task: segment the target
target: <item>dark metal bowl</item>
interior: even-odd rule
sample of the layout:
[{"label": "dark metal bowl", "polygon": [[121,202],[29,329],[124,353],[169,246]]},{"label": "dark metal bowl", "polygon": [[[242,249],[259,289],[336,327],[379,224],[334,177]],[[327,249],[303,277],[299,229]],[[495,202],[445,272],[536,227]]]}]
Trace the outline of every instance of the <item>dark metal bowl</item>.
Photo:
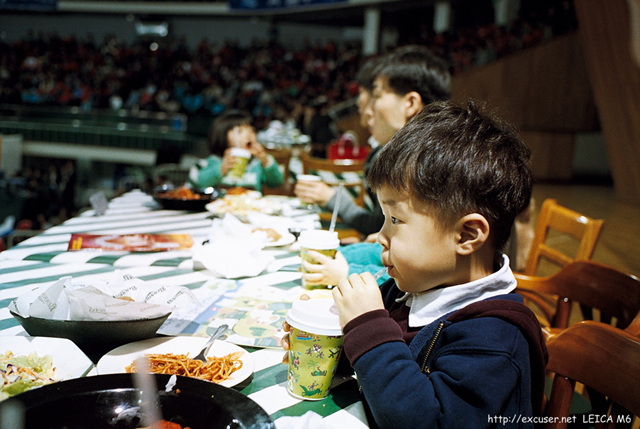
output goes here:
[{"label": "dark metal bowl", "polygon": [[197,199],[163,197],[162,194],[176,188],[169,186],[155,189],[153,193],[153,198],[159,205],[165,209],[170,210],[199,211],[205,211],[205,205],[219,197],[219,192],[213,188],[208,188],[205,190],[191,190],[201,197]]},{"label": "dark metal bowl", "polygon": [[[25,429],[133,429],[143,426],[144,415],[140,409],[141,391],[134,387],[132,374],[110,374],[106,375],[86,377],[54,383],[16,395],[12,400],[21,402],[25,409]],[[171,375],[153,374],[156,382],[160,407],[163,419],[194,429],[241,428],[275,428],[274,424],[267,413],[253,401],[238,391],[203,380],[178,376],[175,387],[169,392],[164,391]],[[2,412],[3,402],[0,406]]]},{"label": "dark metal bowl", "polygon": [[24,317],[10,310],[12,315],[23,327],[30,336],[42,336],[66,338],[71,340],[88,356],[95,361],[105,353],[121,345],[149,338],[156,336],[156,332],[169,316],[170,312],[164,315],[154,318],[118,321],[89,321],[55,320],[36,317]]}]

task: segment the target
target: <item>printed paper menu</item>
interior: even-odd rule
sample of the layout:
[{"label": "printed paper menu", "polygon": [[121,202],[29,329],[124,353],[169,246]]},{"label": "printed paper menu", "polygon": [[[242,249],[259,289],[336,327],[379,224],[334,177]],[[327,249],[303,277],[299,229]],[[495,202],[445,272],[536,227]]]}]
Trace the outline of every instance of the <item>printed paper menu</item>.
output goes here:
[{"label": "printed paper menu", "polygon": [[190,249],[193,244],[192,237],[188,234],[137,234],[115,235],[72,234],[67,250],[98,249],[112,251],[149,252],[180,250]]}]

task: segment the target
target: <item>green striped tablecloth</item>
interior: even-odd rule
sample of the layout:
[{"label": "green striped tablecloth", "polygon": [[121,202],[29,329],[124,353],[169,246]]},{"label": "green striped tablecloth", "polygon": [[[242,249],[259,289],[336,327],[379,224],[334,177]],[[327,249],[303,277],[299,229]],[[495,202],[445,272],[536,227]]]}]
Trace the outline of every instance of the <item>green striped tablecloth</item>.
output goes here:
[{"label": "green striped tablecloth", "polygon": [[[209,326],[216,326],[223,323],[233,323],[246,306],[278,310],[280,315],[305,290],[301,287],[298,255],[285,248],[270,250],[276,260],[261,276],[233,280],[216,278],[207,270],[194,270],[189,252],[169,252],[133,254],[124,252],[97,253],[93,252],[66,252],[71,233],[80,232],[113,234],[136,233],[190,233],[196,236],[206,235],[211,223],[207,213],[194,213],[159,210],[141,193],[134,192],[112,201],[106,216],[94,217],[90,213],[70,220],[22,243],[18,246],[0,254],[0,346],[4,335],[26,335],[25,331],[11,315],[7,307],[17,297],[34,288],[51,284],[64,276],[86,280],[100,279],[117,270],[148,282],[187,287],[200,301],[201,307],[174,312],[158,332],[168,335],[207,335]],[[245,394],[265,409],[273,418],[302,416],[310,410],[323,417],[323,427],[348,428],[367,427],[364,410],[358,394],[357,382],[352,376],[336,377],[330,395],[321,401],[303,401],[288,394],[286,388],[287,368],[281,361],[284,353],[279,344],[279,332],[257,340],[243,337],[234,331],[227,340],[245,347],[252,355],[256,364],[252,377],[234,388]],[[279,328],[282,320],[272,319],[272,329]],[[304,420],[300,418],[286,423],[300,423],[299,427],[304,427]],[[254,317],[252,310],[247,310],[248,318]]]}]

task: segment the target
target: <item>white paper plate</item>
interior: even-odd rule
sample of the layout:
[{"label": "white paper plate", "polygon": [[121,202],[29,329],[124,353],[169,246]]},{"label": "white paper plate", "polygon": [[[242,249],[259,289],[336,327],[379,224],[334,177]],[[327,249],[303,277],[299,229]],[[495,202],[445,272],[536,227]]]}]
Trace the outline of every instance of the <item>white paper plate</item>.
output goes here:
[{"label": "white paper plate", "polygon": [[271,242],[267,242],[264,247],[276,247],[288,245],[294,242],[295,240],[295,236],[287,231],[286,232],[282,230],[275,230],[282,236],[277,241]]},{"label": "white paper plate", "polygon": [[[158,353],[187,354],[191,357],[195,357],[204,346],[208,337],[175,336],[177,337],[158,337],[131,343],[118,347],[104,355],[99,361],[97,365],[98,374],[125,373],[125,368],[138,358],[146,354]],[[234,344],[223,341],[216,340],[206,357],[221,357],[240,350],[243,354],[240,358],[243,364],[242,368],[233,373],[229,378],[218,384],[228,387],[234,386],[245,380],[253,373],[254,363],[253,357],[245,350]]]},{"label": "white paper plate", "polygon": [[51,355],[55,369],[54,378],[58,380],[65,380],[82,377],[88,374],[94,366],[91,360],[70,340],[63,338],[20,336],[0,336],[0,354],[4,354],[10,350],[15,355],[27,355],[35,352],[38,356]]}]

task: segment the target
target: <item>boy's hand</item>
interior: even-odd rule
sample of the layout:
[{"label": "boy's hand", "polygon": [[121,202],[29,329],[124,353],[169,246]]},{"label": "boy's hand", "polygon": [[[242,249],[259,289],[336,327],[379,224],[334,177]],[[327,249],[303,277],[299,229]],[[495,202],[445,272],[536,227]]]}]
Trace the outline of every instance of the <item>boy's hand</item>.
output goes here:
[{"label": "boy's hand", "polygon": [[[283,329],[286,333],[282,338],[281,343],[282,347],[286,352],[282,359],[282,363],[288,364],[288,359],[290,347],[289,338],[289,334],[291,327],[285,320],[282,325]],[[300,296],[300,300],[308,300],[310,299],[309,295],[303,294]]]},{"label": "boy's hand", "polygon": [[282,359],[282,363],[283,363],[287,364],[289,360],[289,355],[288,351],[290,350],[289,335],[290,329],[291,331],[291,326],[285,321],[284,320],[282,325],[283,329],[286,333],[282,338],[281,341],[282,348],[285,350],[285,354]]},{"label": "boy's hand", "polygon": [[384,309],[384,305],[379,287],[372,274],[367,272],[360,275],[356,274],[352,274],[346,279],[341,280],[338,284],[332,291],[333,297],[339,312],[340,324],[342,328],[351,320],[369,311],[380,309]]},{"label": "boy's hand", "polygon": [[336,252],[335,259],[315,251],[309,249],[308,254],[317,263],[313,263],[302,260],[302,265],[307,272],[302,275],[306,285],[337,285],[340,280],[347,278],[349,270],[348,263],[340,251]]}]

